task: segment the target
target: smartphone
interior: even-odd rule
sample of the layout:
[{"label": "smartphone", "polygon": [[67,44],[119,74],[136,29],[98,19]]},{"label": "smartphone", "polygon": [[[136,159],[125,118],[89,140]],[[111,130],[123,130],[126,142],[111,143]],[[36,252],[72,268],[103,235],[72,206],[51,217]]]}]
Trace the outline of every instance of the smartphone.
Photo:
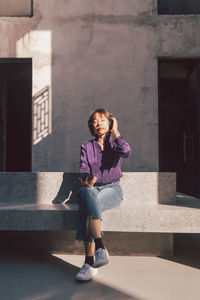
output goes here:
[{"label": "smartphone", "polygon": [[88,177],[88,181],[91,181],[93,179],[93,175],[92,175],[89,173],[83,173],[78,176],[82,179],[85,180],[86,177]]}]

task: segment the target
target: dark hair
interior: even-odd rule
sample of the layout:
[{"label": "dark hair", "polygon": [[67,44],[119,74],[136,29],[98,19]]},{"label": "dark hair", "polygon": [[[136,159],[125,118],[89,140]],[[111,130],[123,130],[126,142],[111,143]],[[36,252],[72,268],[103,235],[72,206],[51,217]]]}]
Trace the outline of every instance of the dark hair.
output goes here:
[{"label": "dark hair", "polygon": [[91,135],[95,136],[96,138],[96,135],[94,131],[93,124],[94,116],[96,113],[103,114],[109,121],[113,119],[111,119],[111,114],[106,110],[102,108],[98,108],[100,109],[96,109],[90,116],[88,121],[88,125]]}]

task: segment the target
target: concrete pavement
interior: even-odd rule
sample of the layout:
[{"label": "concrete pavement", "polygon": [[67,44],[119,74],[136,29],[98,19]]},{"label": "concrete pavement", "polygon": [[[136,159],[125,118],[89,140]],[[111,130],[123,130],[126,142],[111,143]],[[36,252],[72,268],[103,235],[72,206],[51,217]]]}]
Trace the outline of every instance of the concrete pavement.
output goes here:
[{"label": "concrete pavement", "polygon": [[109,265],[100,268],[99,272],[94,281],[83,283],[75,283],[74,276],[82,264],[84,257],[80,255],[71,255],[53,254],[55,255],[37,256],[1,255],[0,262],[0,300],[61,300],[68,299],[73,300],[114,299],[151,300],[199,300],[200,264],[200,259],[197,257],[182,256],[169,258],[137,256],[111,256]]}]

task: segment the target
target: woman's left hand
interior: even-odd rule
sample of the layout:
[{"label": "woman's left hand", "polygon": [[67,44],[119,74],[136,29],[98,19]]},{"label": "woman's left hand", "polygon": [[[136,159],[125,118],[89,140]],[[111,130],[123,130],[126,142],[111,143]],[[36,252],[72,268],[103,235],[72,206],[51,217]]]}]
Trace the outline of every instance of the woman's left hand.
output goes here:
[{"label": "woman's left hand", "polygon": [[93,186],[97,180],[97,177],[95,176],[91,179],[93,180],[88,181],[88,176],[84,178],[85,179],[79,178],[79,179],[81,183],[82,186],[85,187],[93,187]]},{"label": "woman's left hand", "polygon": [[120,136],[120,134],[118,130],[118,123],[115,117],[111,117],[111,118],[113,121],[113,125],[111,131],[111,132],[114,136],[116,138]]}]

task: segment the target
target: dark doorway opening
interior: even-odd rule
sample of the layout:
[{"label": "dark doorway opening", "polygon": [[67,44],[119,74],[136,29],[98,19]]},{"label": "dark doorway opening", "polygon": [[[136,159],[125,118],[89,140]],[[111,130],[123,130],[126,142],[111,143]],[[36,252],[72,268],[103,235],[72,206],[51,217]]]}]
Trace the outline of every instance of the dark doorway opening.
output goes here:
[{"label": "dark doorway opening", "polygon": [[159,170],[165,172],[177,172],[177,191],[183,193],[200,198],[200,100],[200,86],[199,82],[200,78],[200,60],[172,59],[159,59],[158,63],[159,73]]},{"label": "dark doorway opening", "polygon": [[31,171],[31,161],[32,139],[32,59],[0,59],[0,119],[1,126],[0,137],[0,171],[13,172]]},{"label": "dark doorway opening", "polygon": [[200,1],[198,0],[158,0],[158,14],[179,14],[177,15],[184,14],[200,14]]}]

